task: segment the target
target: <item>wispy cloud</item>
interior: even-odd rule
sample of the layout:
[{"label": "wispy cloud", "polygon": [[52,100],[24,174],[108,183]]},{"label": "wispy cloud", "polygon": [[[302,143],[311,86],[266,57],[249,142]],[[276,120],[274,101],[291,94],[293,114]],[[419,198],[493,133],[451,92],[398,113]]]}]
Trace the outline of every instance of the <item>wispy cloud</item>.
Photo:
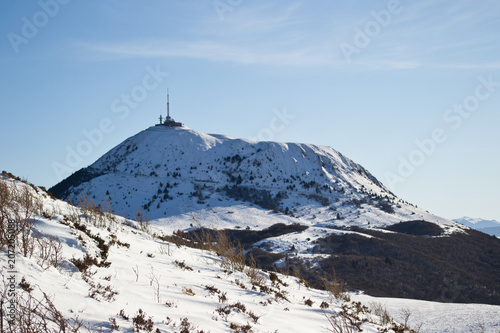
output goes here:
[{"label": "wispy cloud", "polygon": [[249,65],[258,64],[263,65],[286,66],[329,66],[335,62],[331,53],[318,51],[307,47],[295,49],[281,50],[270,48],[260,45],[245,46],[225,43],[218,41],[183,41],[161,40],[152,40],[148,41],[133,41],[121,43],[88,43],[80,42],[73,45],[79,48],[102,55],[121,57],[158,58],[179,57],[198,59],[202,59],[219,62],[229,62],[238,64]]},{"label": "wispy cloud", "polygon": [[[466,3],[452,4],[434,1],[404,2],[404,11],[393,19],[390,25],[384,28],[380,35],[348,64],[339,48],[341,42],[352,42],[358,23],[373,20],[370,9],[353,17],[349,24],[341,14],[319,13],[315,22],[311,22],[310,12],[316,8],[308,3],[297,1],[286,6],[269,3],[240,5],[221,23],[216,14],[208,16],[189,28],[189,34],[166,38],[155,38],[117,42],[91,41],[74,43],[77,48],[98,57],[161,58],[178,57],[247,65],[263,65],[297,67],[323,67],[336,69],[389,70],[411,69],[420,67],[468,69],[498,69],[498,63],[489,54],[497,50],[498,37],[493,31],[478,38],[477,32],[469,32],[471,26],[484,24],[485,14],[492,23],[494,14],[488,11],[488,6],[472,6]],[[353,24],[350,35],[345,35],[346,25]],[[435,11],[442,11],[444,16],[436,15]]]}]

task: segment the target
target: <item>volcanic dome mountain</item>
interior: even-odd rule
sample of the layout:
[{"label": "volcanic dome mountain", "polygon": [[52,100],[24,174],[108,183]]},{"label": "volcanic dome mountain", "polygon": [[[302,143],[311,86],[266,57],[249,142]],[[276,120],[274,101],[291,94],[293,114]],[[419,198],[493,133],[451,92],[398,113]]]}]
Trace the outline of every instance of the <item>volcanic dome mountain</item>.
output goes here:
[{"label": "volcanic dome mountain", "polygon": [[474,302],[500,304],[500,251],[499,240],[452,221],[433,215],[398,198],[364,168],[330,147],[297,143],[257,142],[220,135],[199,133],[175,122],[176,126],[153,126],[127,139],[86,168],[80,170],[50,189],[55,196],[75,203],[91,201],[104,207],[110,206],[117,214],[151,222],[156,234],[194,239],[200,227],[206,230],[225,229],[237,247],[240,243],[247,254],[263,269],[278,270],[305,278],[311,285],[321,288],[325,279],[341,279],[352,289],[359,289],[376,296],[389,296],[453,302]]},{"label": "volcanic dome mountain", "polygon": [[451,222],[432,215],[400,200],[363,167],[329,147],[296,143],[257,142],[220,135],[211,135],[198,132],[185,127],[153,126],[129,138],[111,150],[90,166],[77,172],[52,188],[51,192],[58,197],[77,203],[82,193],[98,202],[109,200],[116,213],[131,216],[136,215],[139,209],[152,220],[243,203],[247,208],[249,203],[268,210],[273,210],[320,223],[336,225],[363,226],[370,224],[381,225],[393,224],[402,221],[419,219],[447,224]]}]

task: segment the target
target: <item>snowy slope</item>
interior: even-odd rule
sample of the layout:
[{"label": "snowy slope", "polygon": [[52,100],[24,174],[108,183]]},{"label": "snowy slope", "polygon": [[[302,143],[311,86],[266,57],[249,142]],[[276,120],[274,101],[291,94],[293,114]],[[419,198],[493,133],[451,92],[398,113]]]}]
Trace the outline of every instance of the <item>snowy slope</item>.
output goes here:
[{"label": "snowy slope", "polygon": [[[106,213],[95,220],[92,214],[62,201],[52,199],[39,188],[0,176],[1,182],[32,199],[35,204],[30,206],[31,219],[34,223],[32,236],[35,246],[32,255],[22,256],[19,238],[14,262],[8,262],[7,249],[3,248],[0,254],[3,282],[0,286],[5,308],[10,299],[6,277],[16,276],[17,317],[26,328],[28,316],[34,325],[40,320],[38,314],[43,313],[49,323],[47,328],[34,331],[58,332],[56,322],[66,321],[66,331],[80,325],[80,331],[103,332],[119,331],[124,332],[141,331],[176,332],[322,332],[334,329],[327,318],[350,318],[347,322],[359,324],[363,332],[393,332],[394,322],[382,323],[382,319],[360,305],[335,298],[326,292],[307,288],[298,279],[250,269],[235,270],[222,258],[211,252],[192,249],[159,240],[140,230],[140,223]],[[51,240],[61,247],[49,256],[40,244]],[[74,266],[87,255],[96,261],[85,269]],[[8,212],[12,217],[17,212],[25,214],[26,209],[14,200],[17,210]]]},{"label": "snowy slope", "polygon": [[[271,281],[271,273],[246,268],[241,271],[231,269],[226,260],[211,252],[182,247],[157,239],[142,231],[138,222],[106,213],[99,222],[84,211],[60,200],[54,200],[39,188],[0,175],[0,182],[21,193],[28,193],[35,203],[32,207],[33,235],[38,233],[38,243],[51,238],[61,245],[57,264],[50,264],[42,259],[41,247],[36,244],[32,256],[22,256],[19,238],[14,264],[18,301],[18,315],[29,298],[32,306],[51,303],[55,312],[63,316],[70,326],[84,325],[80,331],[103,332],[132,332],[143,317],[145,321],[145,332],[149,321],[156,332],[323,332],[335,331],[327,316],[333,315],[340,320],[336,323],[342,325],[340,313],[349,313],[348,317],[355,323],[359,323],[364,332],[394,332],[390,328],[397,324],[390,322],[383,324],[384,320],[375,314],[375,308],[385,307],[394,320],[404,321],[401,309],[409,309],[411,313],[409,320],[410,327],[421,328],[420,332],[469,332],[484,328],[484,332],[497,332],[500,327],[498,316],[500,306],[438,303],[408,300],[380,298],[351,294],[351,298],[364,304],[358,304],[335,298],[327,292],[307,288],[295,278],[277,274],[278,280]],[[4,305],[8,302],[6,279],[10,275],[7,248],[3,248],[0,254],[3,282],[0,287]],[[100,267],[93,265],[82,272],[75,266],[75,259],[82,259],[86,255],[95,258]],[[252,290],[254,281],[259,279],[261,287]],[[110,246],[103,259],[102,244]],[[25,210],[16,203],[19,212],[23,215]],[[28,313],[36,323],[36,317],[32,311]],[[49,301],[43,303],[44,293]],[[50,318],[50,311],[42,310]],[[99,246],[99,239],[105,241]],[[278,293],[287,298],[278,297]],[[153,231],[161,232],[153,227]]]}]

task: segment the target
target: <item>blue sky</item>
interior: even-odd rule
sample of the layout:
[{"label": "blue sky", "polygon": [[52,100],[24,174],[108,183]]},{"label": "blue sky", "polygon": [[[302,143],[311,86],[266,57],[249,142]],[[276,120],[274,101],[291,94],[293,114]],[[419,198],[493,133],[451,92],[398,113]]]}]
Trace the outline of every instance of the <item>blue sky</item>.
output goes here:
[{"label": "blue sky", "polygon": [[0,52],[1,168],[48,188],[70,173],[88,165],[120,142],[155,123],[160,113],[166,114],[165,91],[170,88],[172,116],[194,130],[255,139],[311,143],[331,146],[365,167],[400,197],[434,213],[449,218],[469,216],[500,220],[499,189],[500,153],[500,4],[496,1],[250,1],[246,0],[150,1],[5,0],[0,3]]}]

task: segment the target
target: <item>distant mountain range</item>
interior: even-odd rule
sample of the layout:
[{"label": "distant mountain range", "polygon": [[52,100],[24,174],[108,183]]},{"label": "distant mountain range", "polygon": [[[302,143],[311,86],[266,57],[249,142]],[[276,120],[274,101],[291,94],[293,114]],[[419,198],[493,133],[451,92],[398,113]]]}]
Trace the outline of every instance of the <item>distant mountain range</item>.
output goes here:
[{"label": "distant mountain range", "polygon": [[453,221],[457,222],[469,227],[488,234],[493,235],[500,237],[500,222],[493,220],[487,220],[479,218],[464,217],[455,219]]}]

